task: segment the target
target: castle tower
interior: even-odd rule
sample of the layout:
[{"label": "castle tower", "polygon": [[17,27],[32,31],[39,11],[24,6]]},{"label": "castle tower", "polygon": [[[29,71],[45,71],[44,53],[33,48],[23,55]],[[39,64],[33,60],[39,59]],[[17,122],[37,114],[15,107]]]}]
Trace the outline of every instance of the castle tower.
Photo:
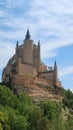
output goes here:
[{"label": "castle tower", "polygon": [[26,35],[24,40],[23,43],[23,62],[29,64],[33,64],[33,40],[31,40],[31,35],[30,37],[29,29],[27,29]]},{"label": "castle tower", "polygon": [[17,40],[16,47],[16,55],[18,58],[19,54],[19,47],[18,42]]},{"label": "castle tower", "polygon": [[20,76],[21,72],[21,57],[19,55],[18,62],[18,73]]},{"label": "castle tower", "polygon": [[53,77],[54,85],[57,85],[58,75],[58,68],[55,60],[54,67],[54,72]]},{"label": "castle tower", "polygon": [[34,43],[33,54],[33,62],[34,66],[38,67],[36,68],[39,69],[40,63],[40,42],[38,42],[38,45],[35,45]]},{"label": "castle tower", "polygon": [[37,47],[34,43],[33,52],[33,64],[36,68],[37,66]]},{"label": "castle tower", "polygon": [[37,64],[38,70],[41,62],[40,57],[40,41],[38,41],[38,45],[37,52]]}]

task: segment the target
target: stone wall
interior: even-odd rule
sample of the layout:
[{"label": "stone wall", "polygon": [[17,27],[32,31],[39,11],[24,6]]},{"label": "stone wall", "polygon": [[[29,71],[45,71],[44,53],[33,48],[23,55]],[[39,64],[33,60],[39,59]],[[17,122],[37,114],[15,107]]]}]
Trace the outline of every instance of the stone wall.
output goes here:
[{"label": "stone wall", "polygon": [[47,85],[48,87],[48,83],[45,79],[39,78],[36,77],[34,80],[34,84],[40,84]]},{"label": "stone wall", "polygon": [[25,73],[33,74],[34,76],[38,73],[35,72],[37,72],[35,67],[31,66],[33,65],[25,64],[21,64],[21,74],[27,74]]},{"label": "stone wall", "polygon": [[62,85],[61,81],[57,81],[57,85],[58,87],[62,87]]},{"label": "stone wall", "polygon": [[48,81],[44,79],[36,77],[33,77],[33,76],[29,74],[24,74],[26,75],[15,75],[12,81],[12,86],[23,86],[30,87],[31,84],[38,85],[36,84],[40,85],[47,86],[52,86],[53,85],[53,81],[52,80],[48,80]]},{"label": "stone wall", "polygon": [[43,72],[39,73],[39,77],[43,78],[47,80],[51,80],[50,81],[52,80],[53,82],[53,73],[55,72],[52,71],[50,72]]},{"label": "stone wall", "polygon": [[29,76],[23,75],[15,75],[13,78],[12,82],[12,86],[24,86],[29,87],[31,83],[32,85],[33,83],[33,76],[32,78],[29,74]]}]

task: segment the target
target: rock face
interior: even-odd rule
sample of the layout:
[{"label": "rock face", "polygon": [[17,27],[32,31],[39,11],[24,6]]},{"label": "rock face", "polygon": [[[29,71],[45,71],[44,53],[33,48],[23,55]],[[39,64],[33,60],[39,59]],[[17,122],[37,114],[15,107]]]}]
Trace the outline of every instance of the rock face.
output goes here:
[{"label": "rock face", "polygon": [[31,98],[33,102],[35,102],[40,101],[44,99],[48,99],[53,100],[57,102],[61,102],[62,101],[62,97],[63,89],[64,88],[56,86],[52,86],[48,85],[48,82],[40,79],[35,78],[28,76],[21,76],[23,77],[19,76],[15,76],[12,82],[14,82],[11,84],[13,84],[12,88],[16,94],[19,94],[23,92],[27,93]]},{"label": "rock face", "polygon": [[58,90],[57,91],[57,86],[55,89],[54,86],[45,86],[43,87],[39,85],[31,85],[30,87],[16,86],[14,86],[14,91],[18,94],[22,92],[24,92],[28,94],[31,98],[33,102],[41,101],[47,99],[53,100],[57,102],[61,102],[62,100],[61,92],[62,94],[63,90],[62,89]]}]

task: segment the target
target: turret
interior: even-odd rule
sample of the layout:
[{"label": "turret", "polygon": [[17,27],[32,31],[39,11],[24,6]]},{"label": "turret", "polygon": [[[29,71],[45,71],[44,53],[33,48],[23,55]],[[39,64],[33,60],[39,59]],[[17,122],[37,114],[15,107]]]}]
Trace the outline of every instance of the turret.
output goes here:
[{"label": "turret", "polygon": [[18,62],[18,74],[21,74],[21,57],[19,55]]},{"label": "turret", "polygon": [[19,47],[18,42],[17,40],[16,47],[16,54],[18,58],[19,55]]},{"label": "turret", "polygon": [[54,85],[57,85],[58,75],[58,68],[55,60],[54,67],[54,75],[53,79],[54,81]]},{"label": "turret", "polygon": [[26,32],[25,40],[30,40],[30,36],[31,38],[30,33],[28,28],[27,30],[27,34]]},{"label": "turret", "polygon": [[37,65],[39,68],[40,64],[40,41],[38,41],[38,45],[37,52]]},{"label": "turret", "polygon": [[38,41],[38,46],[40,46],[40,41]]},{"label": "turret", "polygon": [[57,65],[56,62],[55,60],[54,67],[54,69]]},{"label": "turret", "polygon": [[24,63],[31,64],[33,64],[33,41],[34,40],[30,39],[30,35],[29,30],[28,28],[25,36],[25,39],[23,41],[23,57],[22,58]]}]

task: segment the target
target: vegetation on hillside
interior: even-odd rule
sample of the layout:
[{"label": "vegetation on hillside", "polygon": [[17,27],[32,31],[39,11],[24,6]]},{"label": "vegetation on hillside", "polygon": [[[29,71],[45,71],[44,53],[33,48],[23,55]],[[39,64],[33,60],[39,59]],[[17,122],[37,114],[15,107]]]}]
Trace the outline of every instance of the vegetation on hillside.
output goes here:
[{"label": "vegetation on hillside", "polygon": [[69,88],[68,90],[64,90],[64,97],[63,104],[69,108],[69,109],[73,109],[73,95],[72,90],[71,92]]},{"label": "vegetation on hillside", "polygon": [[[58,103],[51,101],[46,101],[46,100],[41,102],[37,104],[32,103],[31,99],[25,94],[25,93],[18,96],[14,95],[13,91],[12,91],[8,88],[5,86],[0,85],[0,130],[73,130],[73,116],[69,115],[67,121],[64,121],[63,117],[62,116],[62,109],[63,105],[62,103]],[[64,94],[65,100],[63,101],[64,105],[68,106],[69,107],[73,108],[73,101],[70,105],[70,99],[72,99],[73,98],[73,94],[72,93],[71,97],[66,97],[69,95],[65,95],[68,93],[67,90]],[[66,99],[68,98],[69,100]]]}]

